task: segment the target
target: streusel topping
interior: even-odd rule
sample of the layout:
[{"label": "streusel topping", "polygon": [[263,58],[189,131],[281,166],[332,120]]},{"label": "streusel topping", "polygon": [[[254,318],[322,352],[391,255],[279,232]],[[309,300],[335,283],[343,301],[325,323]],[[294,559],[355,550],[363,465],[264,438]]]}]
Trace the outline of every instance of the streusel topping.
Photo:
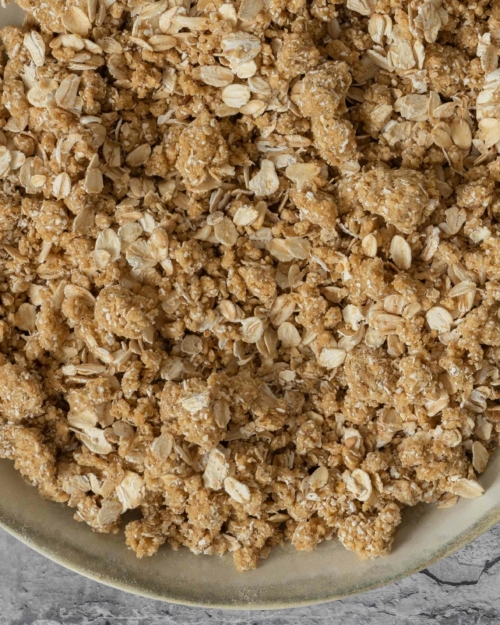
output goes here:
[{"label": "streusel topping", "polygon": [[[363,558],[388,554],[404,507],[423,502],[446,507],[484,493],[477,480],[499,440],[500,292],[500,68],[500,6],[496,1],[418,0],[157,0],[17,0],[29,14],[23,28],[4,27],[0,87],[0,451],[43,496],[75,508],[75,517],[99,532],[125,531],[127,544],[141,557],[153,555],[164,542],[202,554],[232,553],[238,570],[251,569],[276,545],[289,541],[300,551],[334,537]],[[139,520],[121,522],[123,513],[138,510]]]}]

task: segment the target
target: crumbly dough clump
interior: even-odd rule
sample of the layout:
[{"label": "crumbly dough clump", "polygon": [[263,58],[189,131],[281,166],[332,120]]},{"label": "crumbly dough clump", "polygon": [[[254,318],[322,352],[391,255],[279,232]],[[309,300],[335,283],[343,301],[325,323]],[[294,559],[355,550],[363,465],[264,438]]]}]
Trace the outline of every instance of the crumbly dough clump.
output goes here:
[{"label": "crumbly dough clump", "polygon": [[411,234],[423,222],[434,207],[426,189],[426,177],[420,172],[404,168],[390,170],[379,168],[375,168],[361,175],[356,185],[356,190],[359,201],[365,210],[377,214],[384,218],[387,223],[394,225],[397,229],[406,234]]},{"label": "crumbly dough clump", "polygon": [[[335,0],[196,2],[137,0],[17,0],[30,15],[24,27],[3,28],[0,71],[0,451],[43,496],[73,507],[76,519],[103,533],[125,531],[125,541],[140,557],[151,556],[165,543],[206,555],[231,552],[238,570],[250,569],[285,540],[304,552],[334,537],[365,559],[389,553],[403,508],[423,502],[443,508],[484,493],[478,479],[500,439],[500,331],[500,128],[499,11],[497,2]],[[136,520],[128,522],[121,516],[133,508]]]}]

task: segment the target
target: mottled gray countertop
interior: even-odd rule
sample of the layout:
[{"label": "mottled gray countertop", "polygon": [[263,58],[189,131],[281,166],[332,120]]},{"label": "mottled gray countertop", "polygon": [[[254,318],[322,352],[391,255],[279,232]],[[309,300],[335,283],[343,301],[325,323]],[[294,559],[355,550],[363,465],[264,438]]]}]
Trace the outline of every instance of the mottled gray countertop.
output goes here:
[{"label": "mottled gray countertop", "polygon": [[344,600],[306,608],[279,611],[237,612],[177,606],[133,596],[86,579],[51,562],[0,530],[0,625],[210,625],[336,625],[389,625],[426,624],[441,625],[500,625],[500,528],[500,524],[454,555],[411,577],[381,589]]}]

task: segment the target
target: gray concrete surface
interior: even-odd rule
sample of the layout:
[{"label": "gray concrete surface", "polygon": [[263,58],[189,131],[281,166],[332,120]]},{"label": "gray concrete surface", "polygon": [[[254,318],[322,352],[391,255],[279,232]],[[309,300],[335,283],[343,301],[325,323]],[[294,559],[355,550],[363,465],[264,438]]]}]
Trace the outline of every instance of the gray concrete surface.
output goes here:
[{"label": "gray concrete surface", "polygon": [[344,600],[318,606],[291,610],[250,612],[235,612],[184,607],[144,599],[109,588],[70,572],[33,552],[0,529],[0,625],[327,625],[406,625],[421,624],[446,625],[500,625],[500,524],[454,555],[418,574],[382,589]]}]

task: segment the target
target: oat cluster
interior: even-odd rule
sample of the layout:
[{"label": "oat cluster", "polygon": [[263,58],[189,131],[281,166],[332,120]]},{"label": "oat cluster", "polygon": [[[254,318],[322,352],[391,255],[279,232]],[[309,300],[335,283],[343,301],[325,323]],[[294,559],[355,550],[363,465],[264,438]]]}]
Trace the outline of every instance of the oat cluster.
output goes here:
[{"label": "oat cluster", "polygon": [[125,530],[127,544],[141,557],[153,555],[164,542],[202,554],[232,553],[238,570],[253,568],[276,545],[289,541],[300,551],[334,537],[363,558],[389,553],[402,508],[424,502],[444,507],[484,492],[477,480],[499,440],[500,292],[500,81],[500,3],[496,0],[197,0],[17,0],[29,15],[24,27],[2,29],[0,145],[0,451],[44,497],[67,504],[98,533]]}]

